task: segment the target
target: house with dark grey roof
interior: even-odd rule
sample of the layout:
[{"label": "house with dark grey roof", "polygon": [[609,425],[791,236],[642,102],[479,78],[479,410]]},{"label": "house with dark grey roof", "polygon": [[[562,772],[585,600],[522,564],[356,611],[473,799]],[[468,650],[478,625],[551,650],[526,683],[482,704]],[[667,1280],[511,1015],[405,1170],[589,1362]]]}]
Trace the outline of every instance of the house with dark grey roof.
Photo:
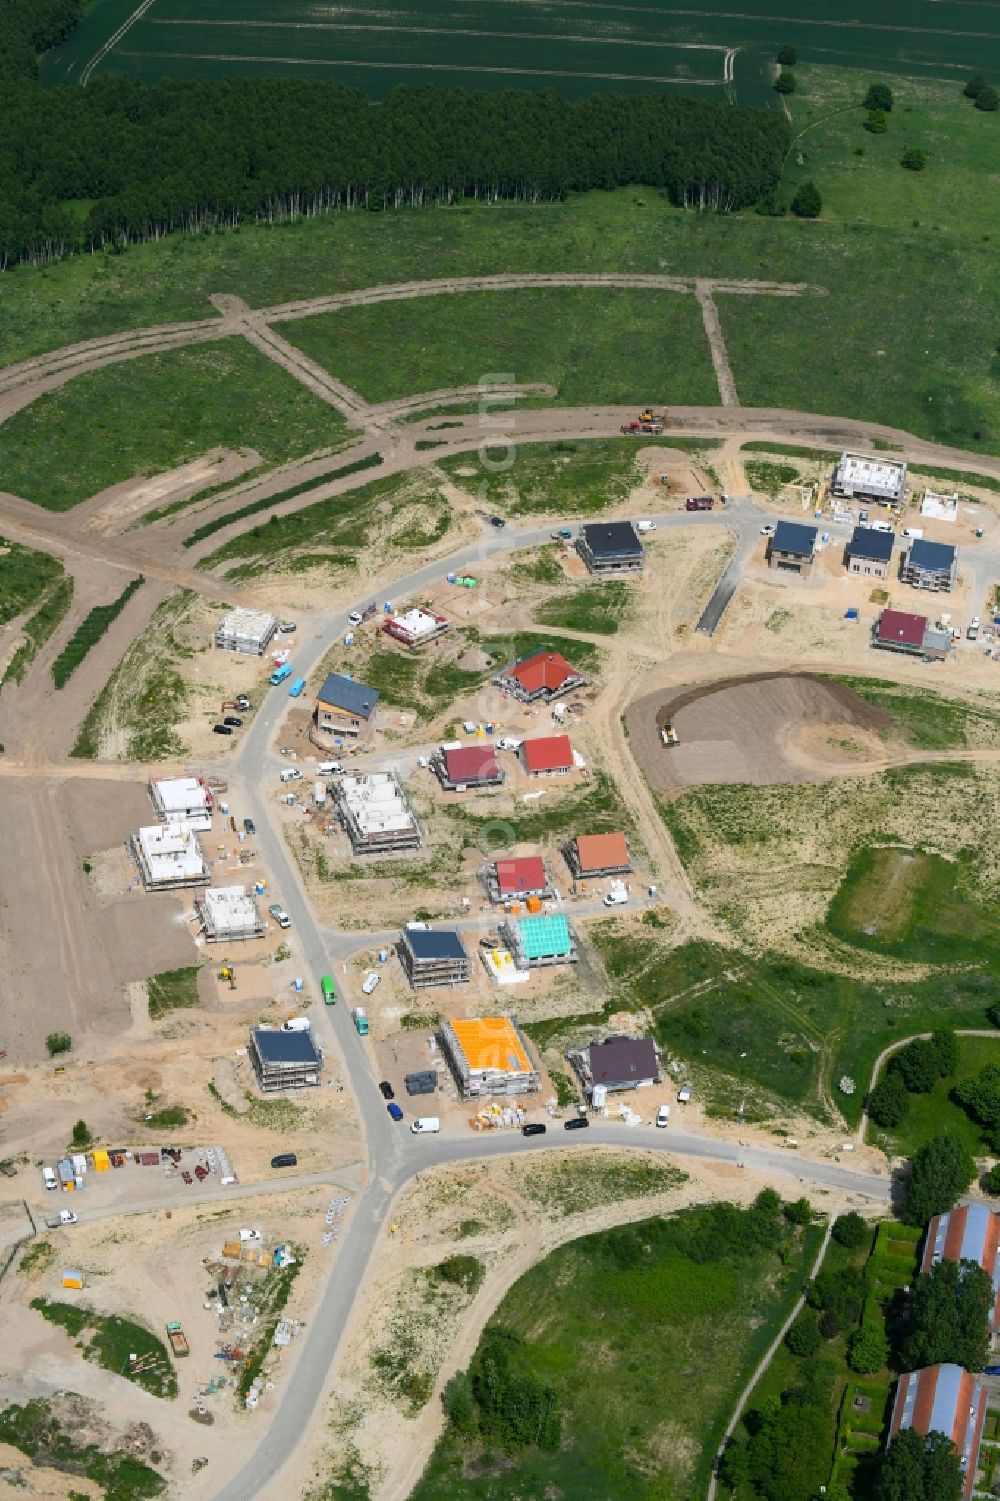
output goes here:
[{"label": "house with dark grey roof", "polygon": [[954,546],[922,539],[915,539],[907,553],[903,555],[900,572],[901,580],[913,586],[939,592],[949,592],[954,585],[957,563],[957,552]]},{"label": "house with dark grey roof", "polygon": [[249,1054],[260,1089],[265,1093],[292,1088],[320,1085],[323,1063],[323,1053],[316,1046],[310,1029],[289,1032],[265,1028],[256,1028],[251,1032]]},{"label": "house with dark grey roof", "polygon": [[632,1038],[614,1035],[603,1042],[591,1042],[589,1047],[569,1057],[580,1073],[585,1089],[591,1093],[596,1086],[602,1086],[609,1091],[630,1090],[659,1083],[661,1078],[655,1044],[651,1038]]},{"label": "house with dark grey roof", "polygon": [[471,972],[471,961],[457,930],[434,929],[418,924],[407,924],[396,944],[398,956],[412,988],[419,989],[434,986],[453,986],[468,983]]},{"label": "house with dark grey roof", "polygon": [[848,572],[854,575],[883,579],[888,575],[895,539],[894,533],[857,525],[847,546],[846,555]]},{"label": "house with dark grey roof", "polygon": [[809,576],[813,567],[818,529],[804,524],[782,520],[777,523],[774,534],[770,539],[767,552],[768,566],[772,569],[794,572],[802,576]]},{"label": "house with dark grey roof", "polygon": [[642,571],[645,561],[645,550],[631,522],[626,520],[588,524],[582,527],[576,542],[577,551],[591,572],[597,574],[619,574]]},{"label": "house with dark grey roof", "polygon": [[376,706],[380,696],[378,691],[344,674],[329,673],[317,695],[313,715],[313,732],[311,738],[324,748],[344,740],[359,743],[367,738],[374,727]]}]

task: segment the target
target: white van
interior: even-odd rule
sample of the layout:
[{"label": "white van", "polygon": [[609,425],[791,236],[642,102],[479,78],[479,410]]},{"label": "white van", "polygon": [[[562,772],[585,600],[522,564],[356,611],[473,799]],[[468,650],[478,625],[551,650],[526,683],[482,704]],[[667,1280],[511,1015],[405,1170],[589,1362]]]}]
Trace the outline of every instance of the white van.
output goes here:
[{"label": "white van", "polygon": [[325,806],[327,798],[327,792],[325,783],[321,780],[317,780],[314,785],[313,800],[316,807],[321,807]]},{"label": "white van", "polygon": [[425,1117],[416,1119],[411,1126],[411,1133],[415,1134],[430,1133],[436,1133],[440,1131],[440,1119],[437,1117]]},{"label": "white van", "polygon": [[279,774],[280,782],[285,783],[303,779],[303,774],[298,768],[290,767],[282,770]]},{"label": "white van", "polygon": [[639,520],[636,524],[636,531],[640,533],[646,533],[656,530],[656,522],[652,520]]},{"label": "white van", "polygon": [[603,902],[606,907],[612,907],[627,904],[629,899],[629,895],[627,889],[622,884],[616,884],[604,895]]},{"label": "white van", "polygon": [[327,761],[319,763],[317,767],[317,773],[324,775],[338,774],[343,772],[343,767],[341,763],[337,761]]},{"label": "white van", "polygon": [[311,1031],[311,1022],[307,1017],[297,1017],[288,1018],[282,1025],[281,1031],[288,1033],[299,1033]]},{"label": "white van", "polygon": [[519,738],[508,736],[501,736],[496,743],[497,749],[508,751],[517,751],[520,749],[522,742]]},{"label": "white van", "polygon": [[42,1168],[42,1173],[43,1183],[46,1190],[55,1190],[58,1186],[58,1179],[53,1169],[47,1166]]},{"label": "white van", "polygon": [[378,972],[372,971],[367,973],[363,982],[362,987],[363,992],[366,996],[371,995],[381,982],[381,976]]}]

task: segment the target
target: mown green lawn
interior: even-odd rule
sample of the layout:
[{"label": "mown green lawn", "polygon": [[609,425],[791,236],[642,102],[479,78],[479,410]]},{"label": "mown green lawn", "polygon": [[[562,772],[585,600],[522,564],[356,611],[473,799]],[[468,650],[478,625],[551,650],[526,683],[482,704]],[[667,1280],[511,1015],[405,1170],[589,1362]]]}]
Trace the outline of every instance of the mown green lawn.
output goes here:
[{"label": "mown green lawn", "polygon": [[[421,392],[476,385],[485,377],[520,383],[544,382],[555,387],[559,404],[604,403],[717,404],[718,392],[699,306],[693,296],[668,292],[554,289],[476,292],[359,307],[280,325],[281,334],[370,400],[384,401]],[[491,406],[493,419],[504,409]]]},{"label": "mown green lawn", "polygon": [[[630,271],[802,281],[823,286],[827,295],[775,301],[744,296],[720,297],[720,313],[740,398],[747,405],[777,405],[880,421],[985,452],[1000,452],[1000,414],[994,330],[1000,323],[1000,285],[995,275],[996,245],[959,217],[931,231],[890,202],[882,218],[871,223],[842,220],[831,211],[816,222],[680,212],[655,192],[624,189],[536,205],[472,204],[380,215],[345,213],[285,227],[243,227],[237,232],[131,248],[125,254],[82,257],[42,270],[22,267],[5,273],[0,326],[0,359],[12,361],[86,337],[169,320],[213,315],[208,294],[225,290],[242,295],[255,307],[354,287],[419,278],[505,271]],[[640,386],[627,392],[628,401],[665,400],[670,392],[648,388],[666,370],[674,383],[688,378],[669,369],[669,361],[687,359],[688,341],[672,345],[672,321],[665,324],[660,304],[673,308],[675,299],[652,295],[640,301],[632,336],[644,347],[660,333],[664,347],[646,372],[634,361],[627,367]],[[580,369],[567,373],[563,400],[576,400],[610,379],[584,342],[577,344]],[[400,306],[385,313],[390,366],[400,357],[399,317],[426,316]],[[458,341],[474,349],[479,335],[458,327]],[[976,124],[995,132],[999,117],[979,114]],[[625,295],[594,293],[592,308]],[[403,350],[404,369],[409,363],[429,356]],[[434,299],[433,316],[448,318],[441,299]],[[980,184],[988,203],[992,180],[984,173]],[[527,378],[519,350],[514,373]],[[492,368],[480,363],[471,380]],[[600,351],[611,347],[601,333]]]},{"label": "mown green lawn", "polygon": [[680,1501],[704,1494],[714,1453],[737,1392],[797,1294],[815,1252],[819,1231],[813,1228],[787,1245],[787,1265],[782,1264],[778,1246],[739,1256],[727,1249],[717,1256],[699,1260],[686,1249],[686,1237],[694,1222],[710,1223],[712,1210],[691,1210],[671,1218],[581,1238],[551,1254],[515,1283],[490,1323],[511,1329],[525,1342],[516,1353],[517,1366],[555,1388],[564,1413],[561,1445],[555,1454],[532,1449],[507,1455],[491,1452],[474,1437],[445,1432],[413,1494],[413,1501],[540,1501],[556,1496],[582,1501]]},{"label": "mown green lawn", "polygon": [[105,488],[131,478],[152,475],[186,463],[219,446],[255,449],[272,465],[339,443],[345,427],[339,414],[244,341],[235,337],[215,344],[151,355],[79,376],[23,408],[0,427],[0,487],[54,511],[67,510]]},{"label": "mown green lawn", "polygon": [[1000,1064],[1000,1033],[995,1037],[959,1037],[959,1065],[955,1074],[939,1081],[931,1092],[924,1094],[910,1094],[907,1116],[898,1128],[888,1132],[870,1125],[869,1138],[887,1137],[898,1156],[910,1156],[933,1137],[948,1132],[959,1136],[974,1157],[991,1153],[981,1128],[966,1111],[950,1099],[952,1089],[961,1080],[979,1072],[984,1066]]}]

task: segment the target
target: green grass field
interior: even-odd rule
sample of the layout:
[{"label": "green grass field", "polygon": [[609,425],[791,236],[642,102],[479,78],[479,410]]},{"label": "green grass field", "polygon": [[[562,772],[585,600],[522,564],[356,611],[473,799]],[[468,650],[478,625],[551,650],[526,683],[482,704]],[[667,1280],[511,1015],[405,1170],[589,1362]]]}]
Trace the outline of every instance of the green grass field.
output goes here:
[{"label": "green grass field", "polygon": [[157,1020],[174,1010],[190,1008],[198,1005],[197,966],[189,966],[169,971],[160,972],[148,980],[148,1001],[150,1020]]},{"label": "green grass field", "polygon": [[552,1253],[514,1284],[487,1327],[511,1329],[522,1342],[511,1357],[513,1368],[553,1386],[563,1410],[562,1440],[555,1454],[532,1448],[505,1454],[471,1436],[448,1431],[439,1442],[412,1501],[543,1501],[558,1496],[584,1501],[685,1501],[704,1494],[716,1446],[740,1386],[795,1298],[814,1255],[819,1233],[815,1228],[795,1240],[779,1228],[769,1249],[737,1251],[726,1245],[706,1254],[694,1248],[702,1235],[712,1236],[716,1214],[730,1206],[715,1206],[582,1238]]},{"label": "green grass field", "polygon": [[486,375],[502,372],[516,383],[546,383],[556,388],[559,404],[630,404],[642,390],[655,391],[661,404],[717,404],[718,392],[698,304],[687,294],[617,290],[549,289],[469,293],[354,308],[279,325],[280,332],[316,361],[372,401],[386,401],[422,392],[475,385]]},{"label": "green grass field", "polygon": [[[174,1366],[163,1341],[151,1331],[134,1320],[114,1315],[105,1315],[88,1308],[38,1297],[30,1305],[49,1322],[63,1328],[82,1350],[85,1357],[107,1370],[131,1380],[153,1395],[165,1398],[174,1398],[179,1390]],[[130,1355],[138,1356],[140,1363],[133,1373],[129,1366]]]},{"label": "green grass field", "polygon": [[1000,715],[989,701],[983,706],[880,679],[838,675],[834,680],[846,686],[875,707],[887,710],[893,717],[893,724],[880,733],[887,743],[900,742],[921,750],[936,751],[971,748],[987,748],[1000,744]]},{"label": "green grass field", "polygon": [[60,389],[44,395],[0,426],[0,486],[51,510],[64,511],[107,487],[137,477],[158,473],[190,461],[216,447],[254,447],[271,465],[324,448],[341,438],[344,424],[339,414],[240,338],[233,338],[211,345],[153,355],[79,376]]},{"label": "green grass field", "polygon": [[869,1139],[887,1137],[897,1156],[910,1156],[933,1137],[948,1132],[958,1136],[974,1156],[993,1155],[982,1130],[969,1114],[949,1098],[956,1083],[978,1072],[986,1066],[1000,1064],[1000,1033],[995,1037],[959,1037],[959,1065],[955,1074],[940,1080],[928,1094],[909,1094],[907,1115],[899,1127],[889,1131],[869,1125]]},{"label": "green grass field", "polygon": [[65,574],[62,564],[49,555],[17,544],[0,541],[0,627],[7,625],[19,615],[24,615],[22,639],[11,655],[0,683],[19,683],[23,681],[36,654],[54,632],[66,614],[73,599],[74,579]]},{"label": "green grass field", "polygon": [[535,618],[541,624],[605,635],[615,635],[627,617],[631,603],[628,584],[621,580],[607,580],[551,597],[534,611]]},{"label": "green grass field", "polygon": [[97,606],[89,611],[52,664],[52,676],[55,687],[61,689],[91,649],[95,646],[143,583],[144,579],[140,576],[131,580],[121,594],[108,604]]},{"label": "green grass field", "polygon": [[476,451],[443,459],[437,467],[487,507],[505,514],[530,514],[534,513],[588,515],[621,504],[646,473],[638,464],[636,444],[630,439],[565,440],[549,443],[516,445],[516,429],[512,456],[501,445],[491,457],[490,467],[482,463]]}]

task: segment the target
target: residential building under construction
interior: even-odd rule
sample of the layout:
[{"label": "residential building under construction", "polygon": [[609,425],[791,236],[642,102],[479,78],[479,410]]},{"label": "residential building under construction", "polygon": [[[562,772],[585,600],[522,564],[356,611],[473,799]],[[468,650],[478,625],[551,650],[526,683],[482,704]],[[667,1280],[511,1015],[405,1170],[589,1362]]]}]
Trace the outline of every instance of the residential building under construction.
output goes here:
[{"label": "residential building under construction", "polygon": [[416,849],[421,845],[421,831],[415,814],[394,772],[379,772],[363,774],[346,774],[333,780],[331,788],[336,814],[348,837],[355,855],[378,854]]}]

